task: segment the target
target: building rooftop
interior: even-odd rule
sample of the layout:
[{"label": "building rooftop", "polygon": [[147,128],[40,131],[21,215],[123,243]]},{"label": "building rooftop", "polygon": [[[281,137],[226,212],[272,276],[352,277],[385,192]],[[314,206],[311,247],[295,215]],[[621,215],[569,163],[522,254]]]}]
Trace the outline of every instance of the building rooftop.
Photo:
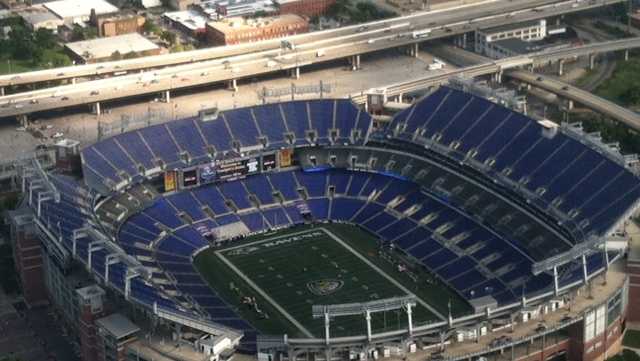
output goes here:
[{"label": "building rooftop", "polygon": [[525,28],[531,28],[529,27],[539,26],[543,20],[529,20],[531,21],[520,22],[522,23],[507,24],[490,28],[480,30],[481,32],[486,34],[493,33],[498,33],[513,30]]},{"label": "building rooftop", "polygon": [[61,18],[74,18],[90,16],[92,9],[99,15],[101,14],[112,13],[119,11],[119,9],[111,4],[104,0],[60,0],[42,4],[47,8]]},{"label": "building rooftop", "polygon": [[129,19],[130,18],[142,16],[133,12],[127,11],[123,11],[125,12],[111,13],[103,14],[98,16],[100,19],[111,20]]},{"label": "building rooftop", "polygon": [[16,13],[26,22],[30,24],[39,24],[43,22],[57,20],[62,22],[62,20],[48,9],[42,5],[35,5],[30,7],[24,8]]},{"label": "building rooftop", "polygon": [[143,36],[137,33],[131,33],[118,36],[68,43],[65,46],[76,55],[86,60],[91,59],[102,59],[110,57],[113,53],[117,51],[122,55],[134,52],[138,53],[158,49],[158,46]]},{"label": "building rooftop", "polygon": [[157,7],[162,6],[162,2],[159,0],[142,0],[142,6],[145,8]]},{"label": "building rooftop", "polygon": [[94,297],[97,296],[102,296],[105,294],[105,290],[94,284],[92,285],[77,289],[76,291],[81,297],[85,299],[89,299]]},{"label": "building rooftop", "polygon": [[117,339],[120,339],[129,336],[134,333],[138,332],[141,329],[124,316],[118,313],[114,313],[106,317],[96,320],[96,324],[104,329]]},{"label": "building rooftop", "polygon": [[285,14],[276,16],[253,19],[247,19],[236,17],[229,18],[219,21],[207,23],[209,26],[223,33],[226,33],[234,31],[260,28],[274,24],[278,24],[280,26],[285,26],[288,24],[294,24],[305,20],[301,17],[293,14]]},{"label": "building rooftop", "polygon": [[210,20],[199,13],[193,10],[182,11],[170,12],[164,13],[163,16],[170,20],[174,22],[179,23],[190,30],[194,31],[206,28],[206,23]]},{"label": "building rooftop", "polygon": [[520,39],[514,38],[509,38],[511,39],[506,39],[494,41],[493,43],[504,48],[506,48],[518,54],[524,54],[536,51],[540,51],[550,46],[543,42],[530,42],[524,41]]}]

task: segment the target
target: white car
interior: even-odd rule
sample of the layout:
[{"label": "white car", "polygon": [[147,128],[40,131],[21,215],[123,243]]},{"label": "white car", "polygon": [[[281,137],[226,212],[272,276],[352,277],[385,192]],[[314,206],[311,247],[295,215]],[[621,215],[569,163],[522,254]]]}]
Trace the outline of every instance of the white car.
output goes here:
[{"label": "white car", "polygon": [[61,132],[55,132],[57,133],[53,134],[51,138],[56,139],[63,137],[65,135]]}]

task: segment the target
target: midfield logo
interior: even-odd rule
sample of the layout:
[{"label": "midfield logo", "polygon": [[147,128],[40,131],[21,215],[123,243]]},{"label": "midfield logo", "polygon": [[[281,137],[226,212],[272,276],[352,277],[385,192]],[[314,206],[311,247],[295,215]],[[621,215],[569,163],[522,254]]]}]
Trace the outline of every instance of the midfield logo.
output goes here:
[{"label": "midfield logo", "polygon": [[307,283],[307,287],[309,291],[316,295],[320,296],[324,296],[329,295],[336,292],[344,286],[344,282],[340,280],[328,279],[324,279],[322,280],[318,280]]}]

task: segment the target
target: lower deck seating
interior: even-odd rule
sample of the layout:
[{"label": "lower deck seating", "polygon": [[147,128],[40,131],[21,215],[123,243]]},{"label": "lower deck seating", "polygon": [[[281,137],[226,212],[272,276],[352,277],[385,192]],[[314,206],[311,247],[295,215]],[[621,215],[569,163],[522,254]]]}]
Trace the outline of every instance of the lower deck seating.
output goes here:
[{"label": "lower deck seating", "polygon": [[[530,270],[533,260],[515,241],[498,234],[468,216],[462,211],[432,195],[424,193],[412,182],[381,174],[338,170],[306,172],[297,170],[248,176],[245,180],[221,184],[210,184],[195,190],[184,192],[190,198],[174,195],[169,196],[170,203],[160,197],[145,213],[167,228],[174,230],[157,242],[156,252],[163,258],[157,261],[170,273],[178,275],[174,265],[188,265],[192,253],[208,244],[201,233],[224,225],[241,224],[253,233],[310,221],[337,221],[357,224],[416,260],[468,299],[491,295],[502,303],[516,301],[524,288],[528,294],[550,289],[552,281],[548,274],[533,276]],[[159,225],[140,224],[140,217],[135,216],[122,226],[120,242],[130,247],[144,246],[144,239],[139,241],[128,233],[132,227],[144,226],[145,240],[161,236],[157,233],[149,234],[153,228],[159,231]],[[213,213],[214,217],[190,225],[176,215],[181,212],[192,214],[198,209],[184,199],[222,211]],[[226,204],[236,204],[235,212],[228,208]],[[279,199],[271,195],[280,193],[284,197]],[[417,210],[409,214],[402,213],[409,209]],[[198,279],[191,276],[185,276],[193,281]],[[214,314],[225,313],[217,309]],[[252,204],[251,196],[258,201]],[[204,285],[199,292],[205,292]],[[186,279],[183,275],[175,278]]]}]

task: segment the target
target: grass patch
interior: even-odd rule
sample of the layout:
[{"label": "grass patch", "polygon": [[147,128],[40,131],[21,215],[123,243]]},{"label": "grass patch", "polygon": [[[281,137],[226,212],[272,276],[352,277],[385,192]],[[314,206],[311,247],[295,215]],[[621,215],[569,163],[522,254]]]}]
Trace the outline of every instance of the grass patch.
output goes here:
[{"label": "grass patch", "polygon": [[636,330],[632,330],[628,329],[625,333],[623,340],[623,345],[629,347],[640,349],[640,331]]},{"label": "grass patch", "polygon": [[0,74],[7,74],[24,72],[34,70],[38,70],[39,68],[34,66],[31,61],[23,60],[18,60],[16,59],[10,60],[6,59],[0,59]]},{"label": "grass patch", "polygon": [[640,356],[636,353],[634,351],[625,349],[622,353],[608,359],[606,360],[611,361],[640,361]]},{"label": "grass patch", "polygon": [[636,58],[632,58],[628,61],[618,63],[612,76],[608,79],[596,89],[595,93],[600,96],[627,107],[640,105],[640,90],[637,85],[640,84],[640,59]]},{"label": "grass patch", "polygon": [[[418,277],[416,281],[397,270],[396,266],[378,255],[377,240],[374,236],[354,226],[341,224],[324,224],[320,226],[304,226],[252,237],[218,249],[210,249],[199,254],[194,261],[194,265],[209,284],[248,321],[265,334],[280,334],[285,332],[292,336],[304,336],[296,322],[316,337],[324,336],[324,325],[322,320],[311,318],[311,308],[312,304],[325,304],[363,302],[406,295],[405,289],[414,294],[442,314],[447,315],[447,304],[450,298],[453,313],[459,315],[471,312],[470,306],[453,291],[438,282],[427,271],[413,270]],[[331,321],[332,336],[345,336],[366,333],[364,316],[337,317]],[[372,316],[373,333],[406,327],[406,314],[401,310],[376,313]],[[413,312],[414,326],[439,320],[435,315],[419,303]],[[324,287],[338,286],[337,290],[326,293],[313,291],[313,285]],[[257,312],[253,306],[241,302],[248,297],[255,297],[258,308],[263,312]],[[320,229],[325,228],[355,251],[354,253]],[[264,292],[264,297],[242,278],[240,273],[250,280],[254,285]],[[288,320],[267,297],[291,316]],[[328,279],[328,285],[317,282]],[[293,233],[299,237],[294,242]],[[371,266],[363,258],[376,266]]]}]

